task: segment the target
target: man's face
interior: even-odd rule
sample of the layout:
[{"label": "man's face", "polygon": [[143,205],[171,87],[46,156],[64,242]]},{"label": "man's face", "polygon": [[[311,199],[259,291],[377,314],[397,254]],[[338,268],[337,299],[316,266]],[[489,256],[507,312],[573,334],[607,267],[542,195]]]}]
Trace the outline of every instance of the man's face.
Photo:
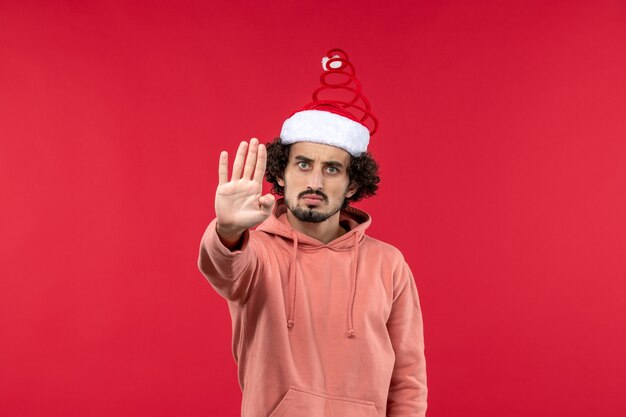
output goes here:
[{"label": "man's face", "polygon": [[291,145],[289,159],[284,172],[284,179],[279,179],[278,183],[284,187],[284,198],[289,209],[299,221],[318,223],[330,218],[340,210],[346,198],[351,196],[356,192],[356,188],[351,184],[347,172],[347,168],[350,162],[350,153],[340,148],[328,145],[308,142],[298,142]]}]

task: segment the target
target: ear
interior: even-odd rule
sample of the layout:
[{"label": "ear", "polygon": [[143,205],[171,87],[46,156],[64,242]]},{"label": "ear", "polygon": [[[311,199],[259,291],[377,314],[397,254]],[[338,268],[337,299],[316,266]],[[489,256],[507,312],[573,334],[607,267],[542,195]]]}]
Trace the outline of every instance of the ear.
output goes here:
[{"label": "ear", "polygon": [[286,186],[285,185],[285,183],[283,179],[279,177],[276,178],[278,184],[282,187]]},{"label": "ear", "polygon": [[352,181],[349,186],[346,193],[346,198],[352,197],[358,190],[358,188],[354,181]]}]

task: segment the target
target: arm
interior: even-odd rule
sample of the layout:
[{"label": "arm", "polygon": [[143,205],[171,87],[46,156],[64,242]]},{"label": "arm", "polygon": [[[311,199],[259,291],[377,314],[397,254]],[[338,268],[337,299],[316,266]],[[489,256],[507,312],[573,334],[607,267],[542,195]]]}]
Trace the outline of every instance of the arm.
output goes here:
[{"label": "arm", "polygon": [[216,219],[212,221],[202,238],[198,263],[199,269],[217,291],[224,297],[230,300],[244,299],[258,265],[256,254],[248,248],[249,228],[256,226],[269,216],[274,204],[274,197],[270,194],[262,196],[262,181],[266,165],[266,151],[264,145],[259,145],[258,139],[251,139],[249,147],[247,142],[240,143],[233,166],[232,178],[228,181],[228,155],[225,151],[220,154],[219,167],[219,185],[216,192],[215,203]]},{"label": "arm", "polygon": [[390,316],[387,322],[387,327],[396,357],[388,395],[387,412],[388,417],[425,417],[427,405],[427,391],[426,368],[424,352],[423,325],[421,310],[417,290],[413,276],[406,262],[402,261],[399,273],[397,288],[394,287],[394,299]]}]

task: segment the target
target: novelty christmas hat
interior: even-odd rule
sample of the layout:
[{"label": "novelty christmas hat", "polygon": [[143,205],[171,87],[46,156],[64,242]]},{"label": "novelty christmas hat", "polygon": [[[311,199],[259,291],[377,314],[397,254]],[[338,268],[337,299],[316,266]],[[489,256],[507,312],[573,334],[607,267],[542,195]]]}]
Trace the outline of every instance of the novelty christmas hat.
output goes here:
[{"label": "novelty christmas hat", "polygon": [[350,62],[345,51],[338,49],[331,49],[322,60],[323,72],[320,79],[322,85],[313,92],[313,101],[291,115],[283,124],[280,136],[282,144],[289,144],[302,141],[313,142],[336,146],[344,149],[354,156],[358,156],[367,150],[370,137],[376,132],[378,124],[376,117],[372,114],[369,102],[361,91],[361,84],[355,76],[354,66]]}]

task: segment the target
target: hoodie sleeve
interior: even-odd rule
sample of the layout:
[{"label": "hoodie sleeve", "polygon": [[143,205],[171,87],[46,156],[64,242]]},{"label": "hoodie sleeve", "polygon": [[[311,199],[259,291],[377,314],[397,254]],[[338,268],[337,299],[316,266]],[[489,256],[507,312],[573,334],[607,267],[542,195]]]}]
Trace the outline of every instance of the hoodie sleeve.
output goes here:
[{"label": "hoodie sleeve", "polygon": [[416,285],[412,274],[406,262],[402,260],[402,265],[399,269],[397,292],[394,288],[394,299],[390,316],[387,322],[387,327],[396,358],[388,394],[387,417],[425,417],[427,405],[427,391],[426,368],[424,352],[423,325],[421,310]]},{"label": "hoodie sleeve", "polygon": [[199,269],[216,291],[225,299],[243,304],[247,298],[248,293],[253,284],[261,265],[250,241],[250,230],[245,230],[241,249],[232,252],[222,244],[216,230],[217,219],[214,219],[207,228],[201,240],[198,264]]}]

